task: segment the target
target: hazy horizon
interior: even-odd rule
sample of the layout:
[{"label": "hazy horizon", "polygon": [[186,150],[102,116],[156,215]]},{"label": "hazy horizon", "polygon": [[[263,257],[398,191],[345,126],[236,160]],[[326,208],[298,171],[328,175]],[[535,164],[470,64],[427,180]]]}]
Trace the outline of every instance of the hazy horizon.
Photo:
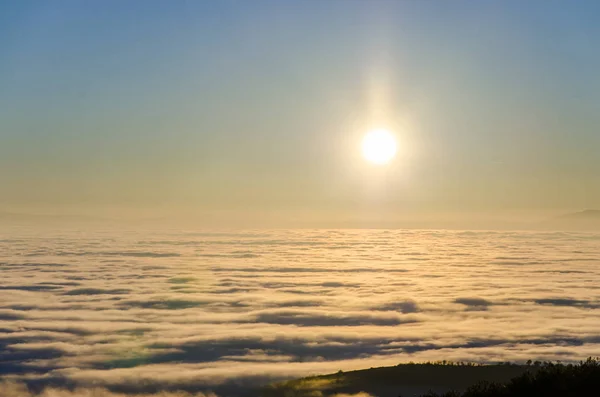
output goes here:
[{"label": "hazy horizon", "polygon": [[328,213],[321,217],[317,214],[304,212],[295,215],[264,212],[257,212],[251,215],[230,211],[213,211],[202,213],[190,211],[184,216],[155,210],[135,211],[128,210],[96,211],[36,211],[31,209],[27,211],[0,211],[0,220],[4,225],[6,230],[16,227],[37,227],[41,229],[55,228],[70,229],[77,228],[91,231],[101,228],[112,228],[116,230],[126,230],[134,228],[142,228],[146,230],[232,231],[239,230],[304,229],[334,229],[443,230],[470,230],[593,231],[600,231],[600,211],[589,210],[566,212],[560,211],[516,211],[501,213],[475,213],[471,212],[448,214],[444,213],[436,214],[417,212],[406,213],[385,217],[364,213],[341,216]]}]

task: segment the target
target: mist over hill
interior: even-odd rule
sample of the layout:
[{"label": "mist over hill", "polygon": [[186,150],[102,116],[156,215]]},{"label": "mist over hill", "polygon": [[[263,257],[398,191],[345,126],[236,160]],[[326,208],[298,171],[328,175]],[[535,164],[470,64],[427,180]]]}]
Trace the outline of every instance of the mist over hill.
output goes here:
[{"label": "mist over hill", "polygon": [[544,221],[540,226],[543,228],[559,230],[593,231],[600,231],[600,210],[590,209],[581,211],[565,214]]}]

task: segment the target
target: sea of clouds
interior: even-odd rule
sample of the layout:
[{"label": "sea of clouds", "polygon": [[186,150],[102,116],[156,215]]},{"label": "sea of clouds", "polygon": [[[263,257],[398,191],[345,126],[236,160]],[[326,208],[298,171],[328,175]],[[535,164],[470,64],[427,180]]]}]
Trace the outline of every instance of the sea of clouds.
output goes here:
[{"label": "sea of clouds", "polygon": [[173,231],[74,231],[36,232],[25,229],[0,231],[0,377],[4,390],[14,390],[14,396],[29,396],[22,383],[27,383],[34,394],[45,389],[48,396],[70,396],[68,389],[95,390],[106,395],[181,390],[192,393],[211,390],[223,395],[271,380],[416,361],[441,360],[486,362],[540,360],[577,360],[600,355],[600,233],[377,230],[271,230],[222,233]]}]

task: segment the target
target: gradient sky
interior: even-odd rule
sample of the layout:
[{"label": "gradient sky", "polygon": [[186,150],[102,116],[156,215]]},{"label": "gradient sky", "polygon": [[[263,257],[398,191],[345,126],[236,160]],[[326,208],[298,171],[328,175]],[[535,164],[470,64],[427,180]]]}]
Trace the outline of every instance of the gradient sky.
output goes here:
[{"label": "gradient sky", "polygon": [[[0,2],[0,210],[164,214],[256,219],[265,217],[315,220],[434,218],[443,214],[561,211],[600,207],[600,4],[596,1],[360,1],[356,0],[304,1],[44,1],[11,0]],[[372,127],[387,127],[397,135],[400,151],[393,163],[383,168],[367,164],[359,155],[360,136]]]}]

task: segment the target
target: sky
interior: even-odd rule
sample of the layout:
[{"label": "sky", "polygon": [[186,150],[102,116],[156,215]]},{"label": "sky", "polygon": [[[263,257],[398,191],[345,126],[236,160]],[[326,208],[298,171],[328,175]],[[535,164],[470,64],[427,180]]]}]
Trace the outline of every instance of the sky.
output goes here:
[{"label": "sky", "polygon": [[[308,1],[52,1],[1,1],[0,7],[0,211],[131,216],[196,217],[218,223],[244,220],[250,224],[267,220],[324,225],[366,220],[372,223],[432,220],[455,216],[556,213],[600,207],[600,79],[596,78],[600,65],[600,4],[594,1],[370,1],[348,0]],[[396,158],[386,166],[372,166],[360,156],[360,138],[372,128],[387,128],[395,134],[399,149]]]}]

